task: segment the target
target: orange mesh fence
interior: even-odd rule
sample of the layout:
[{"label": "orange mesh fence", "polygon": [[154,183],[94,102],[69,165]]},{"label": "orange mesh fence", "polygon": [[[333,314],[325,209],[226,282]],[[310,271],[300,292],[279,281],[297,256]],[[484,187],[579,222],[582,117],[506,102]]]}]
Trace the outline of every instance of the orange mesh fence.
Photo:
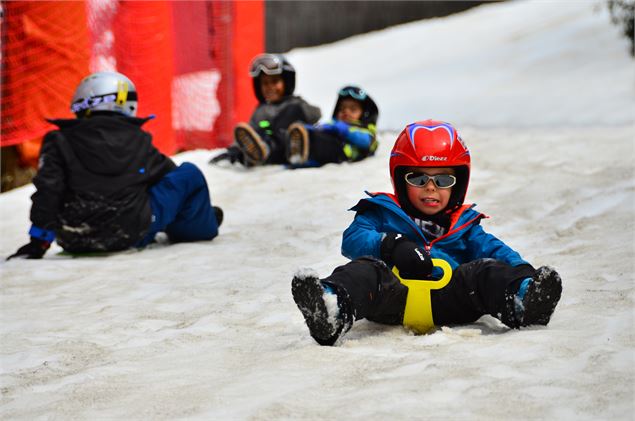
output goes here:
[{"label": "orange mesh fence", "polygon": [[131,1],[118,3],[118,10],[112,26],[114,37],[114,55],[118,71],[126,75],[136,84],[139,100],[138,116],[145,116],[153,114],[157,117],[143,127],[153,134],[153,143],[163,152],[169,154],[176,152],[176,144],[172,127],[172,97],[171,86],[173,75],[173,63],[172,59],[174,52],[172,33],[172,23],[171,4],[167,2],[144,2]]},{"label": "orange mesh fence", "polygon": [[71,97],[79,81],[90,72],[116,70],[128,76],[135,84],[139,98],[138,116],[156,115],[155,119],[143,126],[153,134],[155,144],[162,152],[171,154],[180,150],[225,146],[232,141],[231,130],[237,121],[247,119],[255,104],[246,65],[254,55],[264,51],[264,8],[261,1],[247,2],[212,1],[141,1],[87,0],[67,2],[11,1],[2,3],[4,18],[2,26],[2,146],[22,143],[40,137],[52,127],[43,121],[47,117],[73,117],[69,110]]},{"label": "orange mesh fence", "polygon": [[1,3],[4,14],[2,28],[2,62],[1,123],[0,146],[9,146],[40,137],[53,127],[45,122],[44,118],[72,117],[69,107],[71,98],[78,83],[89,71],[89,45],[84,3],[78,2],[44,2],[10,1]]}]

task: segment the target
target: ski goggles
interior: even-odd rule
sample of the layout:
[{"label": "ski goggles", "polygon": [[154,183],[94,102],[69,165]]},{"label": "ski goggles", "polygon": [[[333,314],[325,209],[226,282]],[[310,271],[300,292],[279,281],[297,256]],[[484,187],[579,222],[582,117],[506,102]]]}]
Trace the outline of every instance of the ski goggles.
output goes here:
[{"label": "ski goggles", "polygon": [[409,172],[404,177],[407,183],[415,187],[424,187],[431,179],[437,188],[450,188],[456,184],[456,178],[454,175],[446,174],[441,174],[429,176],[421,173]]},{"label": "ski goggles", "polygon": [[349,88],[344,88],[339,91],[339,96],[345,97],[349,96],[357,100],[362,101],[366,99],[367,95],[365,91],[363,89],[355,88],[347,87]]},{"label": "ski goggles", "polygon": [[251,77],[255,77],[259,76],[261,72],[263,72],[268,75],[278,75],[282,74],[285,69],[284,64],[280,57],[276,55],[270,54],[262,54],[254,59],[251,64],[249,73]]},{"label": "ski goggles", "polygon": [[127,91],[128,87],[126,85],[125,89],[121,89],[117,92],[100,95],[88,96],[90,97],[80,99],[71,104],[71,111],[74,113],[78,113],[88,109],[91,109],[101,104],[115,103],[119,106],[123,106],[126,101],[137,101],[137,92],[133,91]]}]

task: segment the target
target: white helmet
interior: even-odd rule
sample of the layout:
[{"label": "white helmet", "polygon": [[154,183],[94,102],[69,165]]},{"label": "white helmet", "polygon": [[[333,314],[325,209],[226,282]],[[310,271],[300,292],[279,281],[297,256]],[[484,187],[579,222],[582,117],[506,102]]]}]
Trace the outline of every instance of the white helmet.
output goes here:
[{"label": "white helmet", "polygon": [[137,94],[135,86],[129,78],[122,74],[117,72],[106,71],[94,73],[84,78],[80,83],[73,96],[71,106],[71,111],[79,117],[87,116],[92,111],[109,111],[121,113],[127,116],[134,117],[137,111]]}]

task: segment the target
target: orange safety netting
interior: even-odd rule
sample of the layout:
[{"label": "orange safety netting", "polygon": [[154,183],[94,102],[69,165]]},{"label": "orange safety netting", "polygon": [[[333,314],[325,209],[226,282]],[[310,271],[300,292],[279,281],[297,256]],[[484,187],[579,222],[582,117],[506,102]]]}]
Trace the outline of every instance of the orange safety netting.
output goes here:
[{"label": "orange safety netting", "polygon": [[70,110],[70,100],[77,85],[88,72],[89,66],[89,47],[85,8],[82,2],[40,2],[12,1],[2,3],[4,13],[2,30],[2,76],[1,121],[0,146],[8,146],[39,138],[52,127],[43,118],[72,117]]},{"label": "orange safety netting", "polygon": [[176,143],[172,126],[172,97],[171,88],[173,73],[173,63],[174,47],[172,35],[172,23],[171,4],[163,1],[151,2],[127,1],[129,2],[118,2],[118,10],[112,24],[114,39],[114,57],[116,61],[116,69],[130,78],[135,85],[138,93],[139,103],[138,116],[145,116],[152,114],[157,117],[143,127],[152,133],[154,144],[165,153],[171,154],[176,152]]},{"label": "orange safety netting", "polygon": [[246,65],[254,55],[262,52],[264,43],[264,1],[242,2],[214,1],[143,1],[87,0],[69,2],[34,2],[20,1],[4,2],[2,74],[2,146],[37,142],[51,126],[44,122],[45,117],[73,117],[69,110],[70,100],[77,85],[84,76],[94,71],[113,70],[127,75],[136,86],[139,98],[138,116],[156,115],[144,128],[152,133],[155,145],[164,153],[171,154],[180,150],[225,146],[232,141],[231,129],[237,121],[247,119],[255,104]]}]

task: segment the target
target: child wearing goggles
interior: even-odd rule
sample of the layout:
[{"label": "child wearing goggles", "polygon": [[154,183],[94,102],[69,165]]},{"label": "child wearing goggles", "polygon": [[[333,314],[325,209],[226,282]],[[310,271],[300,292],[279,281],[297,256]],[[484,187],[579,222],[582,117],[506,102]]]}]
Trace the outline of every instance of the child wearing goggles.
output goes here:
[{"label": "child wearing goggles", "polygon": [[248,167],[266,164],[283,164],[288,162],[287,157],[288,130],[291,123],[314,124],[321,118],[321,111],[316,107],[309,104],[301,97],[293,95],[295,88],[295,69],[284,56],[276,54],[260,54],[253,59],[249,70],[255,95],[259,103],[248,123],[240,122],[234,129],[234,136],[235,144],[229,147],[226,152],[215,157],[209,162],[214,163],[224,160],[228,160],[232,163],[239,162]]},{"label": "child wearing goggles", "polygon": [[[492,316],[511,328],[548,324],[561,295],[562,288],[560,276],[552,267],[544,266],[536,269],[505,243],[483,229],[480,223],[486,216],[464,202],[468,187],[471,163],[469,151],[453,126],[439,121],[427,120],[408,125],[398,137],[390,154],[390,171],[394,193],[376,193],[360,201],[352,210],[356,211],[355,219],[343,234],[342,253],[352,261],[335,269],[331,275],[322,279],[310,271],[297,272],[292,282],[293,298],[304,317],[312,337],[321,345],[334,345],[351,328],[355,320],[365,319],[380,323],[398,325],[419,318],[431,321],[426,326],[435,326],[472,323],[484,315]],[[429,287],[425,300],[414,301],[420,283],[423,279]]]},{"label": "child wearing goggles", "polygon": [[330,123],[315,125],[294,124],[289,127],[289,142],[287,152],[287,160],[294,168],[305,167],[318,167],[328,163],[355,162],[373,155],[378,145],[376,138],[376,126],[378,115],[378,108],[372,98],[361,88],[354,86],[346,86],[339,91]]}]

